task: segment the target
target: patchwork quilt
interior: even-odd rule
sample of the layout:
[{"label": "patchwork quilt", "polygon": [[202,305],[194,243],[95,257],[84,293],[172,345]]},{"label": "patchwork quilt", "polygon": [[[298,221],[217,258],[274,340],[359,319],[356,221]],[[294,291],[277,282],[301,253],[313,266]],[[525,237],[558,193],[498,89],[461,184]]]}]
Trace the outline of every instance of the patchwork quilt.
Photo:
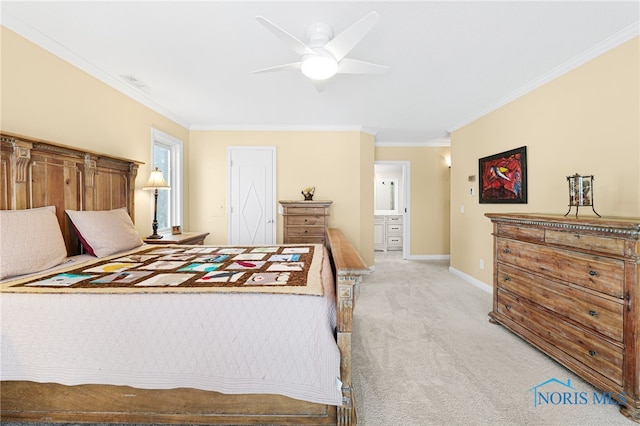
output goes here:
[{"label": "patchwork quilt", "polygon": [[321,277],[324,252],[322,245],[307,244],[303,245],[247,246],[146,246],[134,251],[109,257],[69,269],[64,269],[48,274],[5,283],[0,286],[0,292],[71,293],[140,293],[163,292],[195,293],[214,292],[245,292],[314,295],[323,295]]}]

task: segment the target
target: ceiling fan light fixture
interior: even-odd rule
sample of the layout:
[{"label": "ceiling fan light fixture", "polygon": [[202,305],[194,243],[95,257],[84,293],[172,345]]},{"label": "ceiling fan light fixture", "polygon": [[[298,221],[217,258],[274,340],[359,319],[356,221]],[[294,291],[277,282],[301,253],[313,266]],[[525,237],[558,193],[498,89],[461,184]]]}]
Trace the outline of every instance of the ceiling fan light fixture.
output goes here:
[{"label": "ceiling fan light fixture", "polygon": [[321,55],[314,55],[306,58],[302,61],[301,68],[302,73],[307,77],[313,80],[325,80],[335,75],[338,69],[338,62],[332,57]]}]

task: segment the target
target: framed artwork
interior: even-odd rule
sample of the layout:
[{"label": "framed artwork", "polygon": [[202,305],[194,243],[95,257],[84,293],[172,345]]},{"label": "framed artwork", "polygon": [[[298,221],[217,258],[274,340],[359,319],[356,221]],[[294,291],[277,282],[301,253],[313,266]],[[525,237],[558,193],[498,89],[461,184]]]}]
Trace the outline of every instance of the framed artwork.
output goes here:
[{"label": "framed artwork", "polygon": [[479,203],[527,203],[527,181],[526,158],[526,146],[479,159]]}]

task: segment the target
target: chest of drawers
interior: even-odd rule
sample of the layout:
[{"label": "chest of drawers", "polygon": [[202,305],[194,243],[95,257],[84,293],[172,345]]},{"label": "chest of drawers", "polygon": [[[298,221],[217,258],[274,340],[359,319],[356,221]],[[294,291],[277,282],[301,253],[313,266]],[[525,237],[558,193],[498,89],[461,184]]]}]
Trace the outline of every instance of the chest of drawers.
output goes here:
[{"label": "chest of drawers", "polygon": [[493,310],[489,315],[492,322],[501,324],[598,388],[618,399],[623,414],[640,423],[640,219],[571,218],[562,216],[488,213],[493,224],[494,248]]},{"label": "chest of drawers", "polygon": [[391,251],[396,250],[402,250],[403,244],[403,215],[392,215],[385,217],[385,221],[386,229],[385,227],[386,239],[386,249]]},{"label": "chest of drawers", "polygon": [[309,243],[326,244],[327,240],[327,231],[328,227],[329,211],[332,201],[279,201],[283,208],[283,244],[302,243]]}]

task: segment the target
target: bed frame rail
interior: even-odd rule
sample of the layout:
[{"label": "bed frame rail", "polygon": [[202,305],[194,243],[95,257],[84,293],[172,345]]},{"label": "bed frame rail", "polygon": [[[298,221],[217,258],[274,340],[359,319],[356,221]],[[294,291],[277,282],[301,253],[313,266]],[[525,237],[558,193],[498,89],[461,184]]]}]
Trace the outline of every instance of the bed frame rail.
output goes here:
[{"label": "bed frame rail", "polygon": [[337,313],[337,343],[341,353],[341,372],[343,403],[337,410],[337,425],[357,424],[351,374],[352,346],[351,342],[353,327],[353,312],[362,276],[371,272],[358,253],[339,228],[330,228],[328,232],[329,248],[332,258],[336,281]]}]

